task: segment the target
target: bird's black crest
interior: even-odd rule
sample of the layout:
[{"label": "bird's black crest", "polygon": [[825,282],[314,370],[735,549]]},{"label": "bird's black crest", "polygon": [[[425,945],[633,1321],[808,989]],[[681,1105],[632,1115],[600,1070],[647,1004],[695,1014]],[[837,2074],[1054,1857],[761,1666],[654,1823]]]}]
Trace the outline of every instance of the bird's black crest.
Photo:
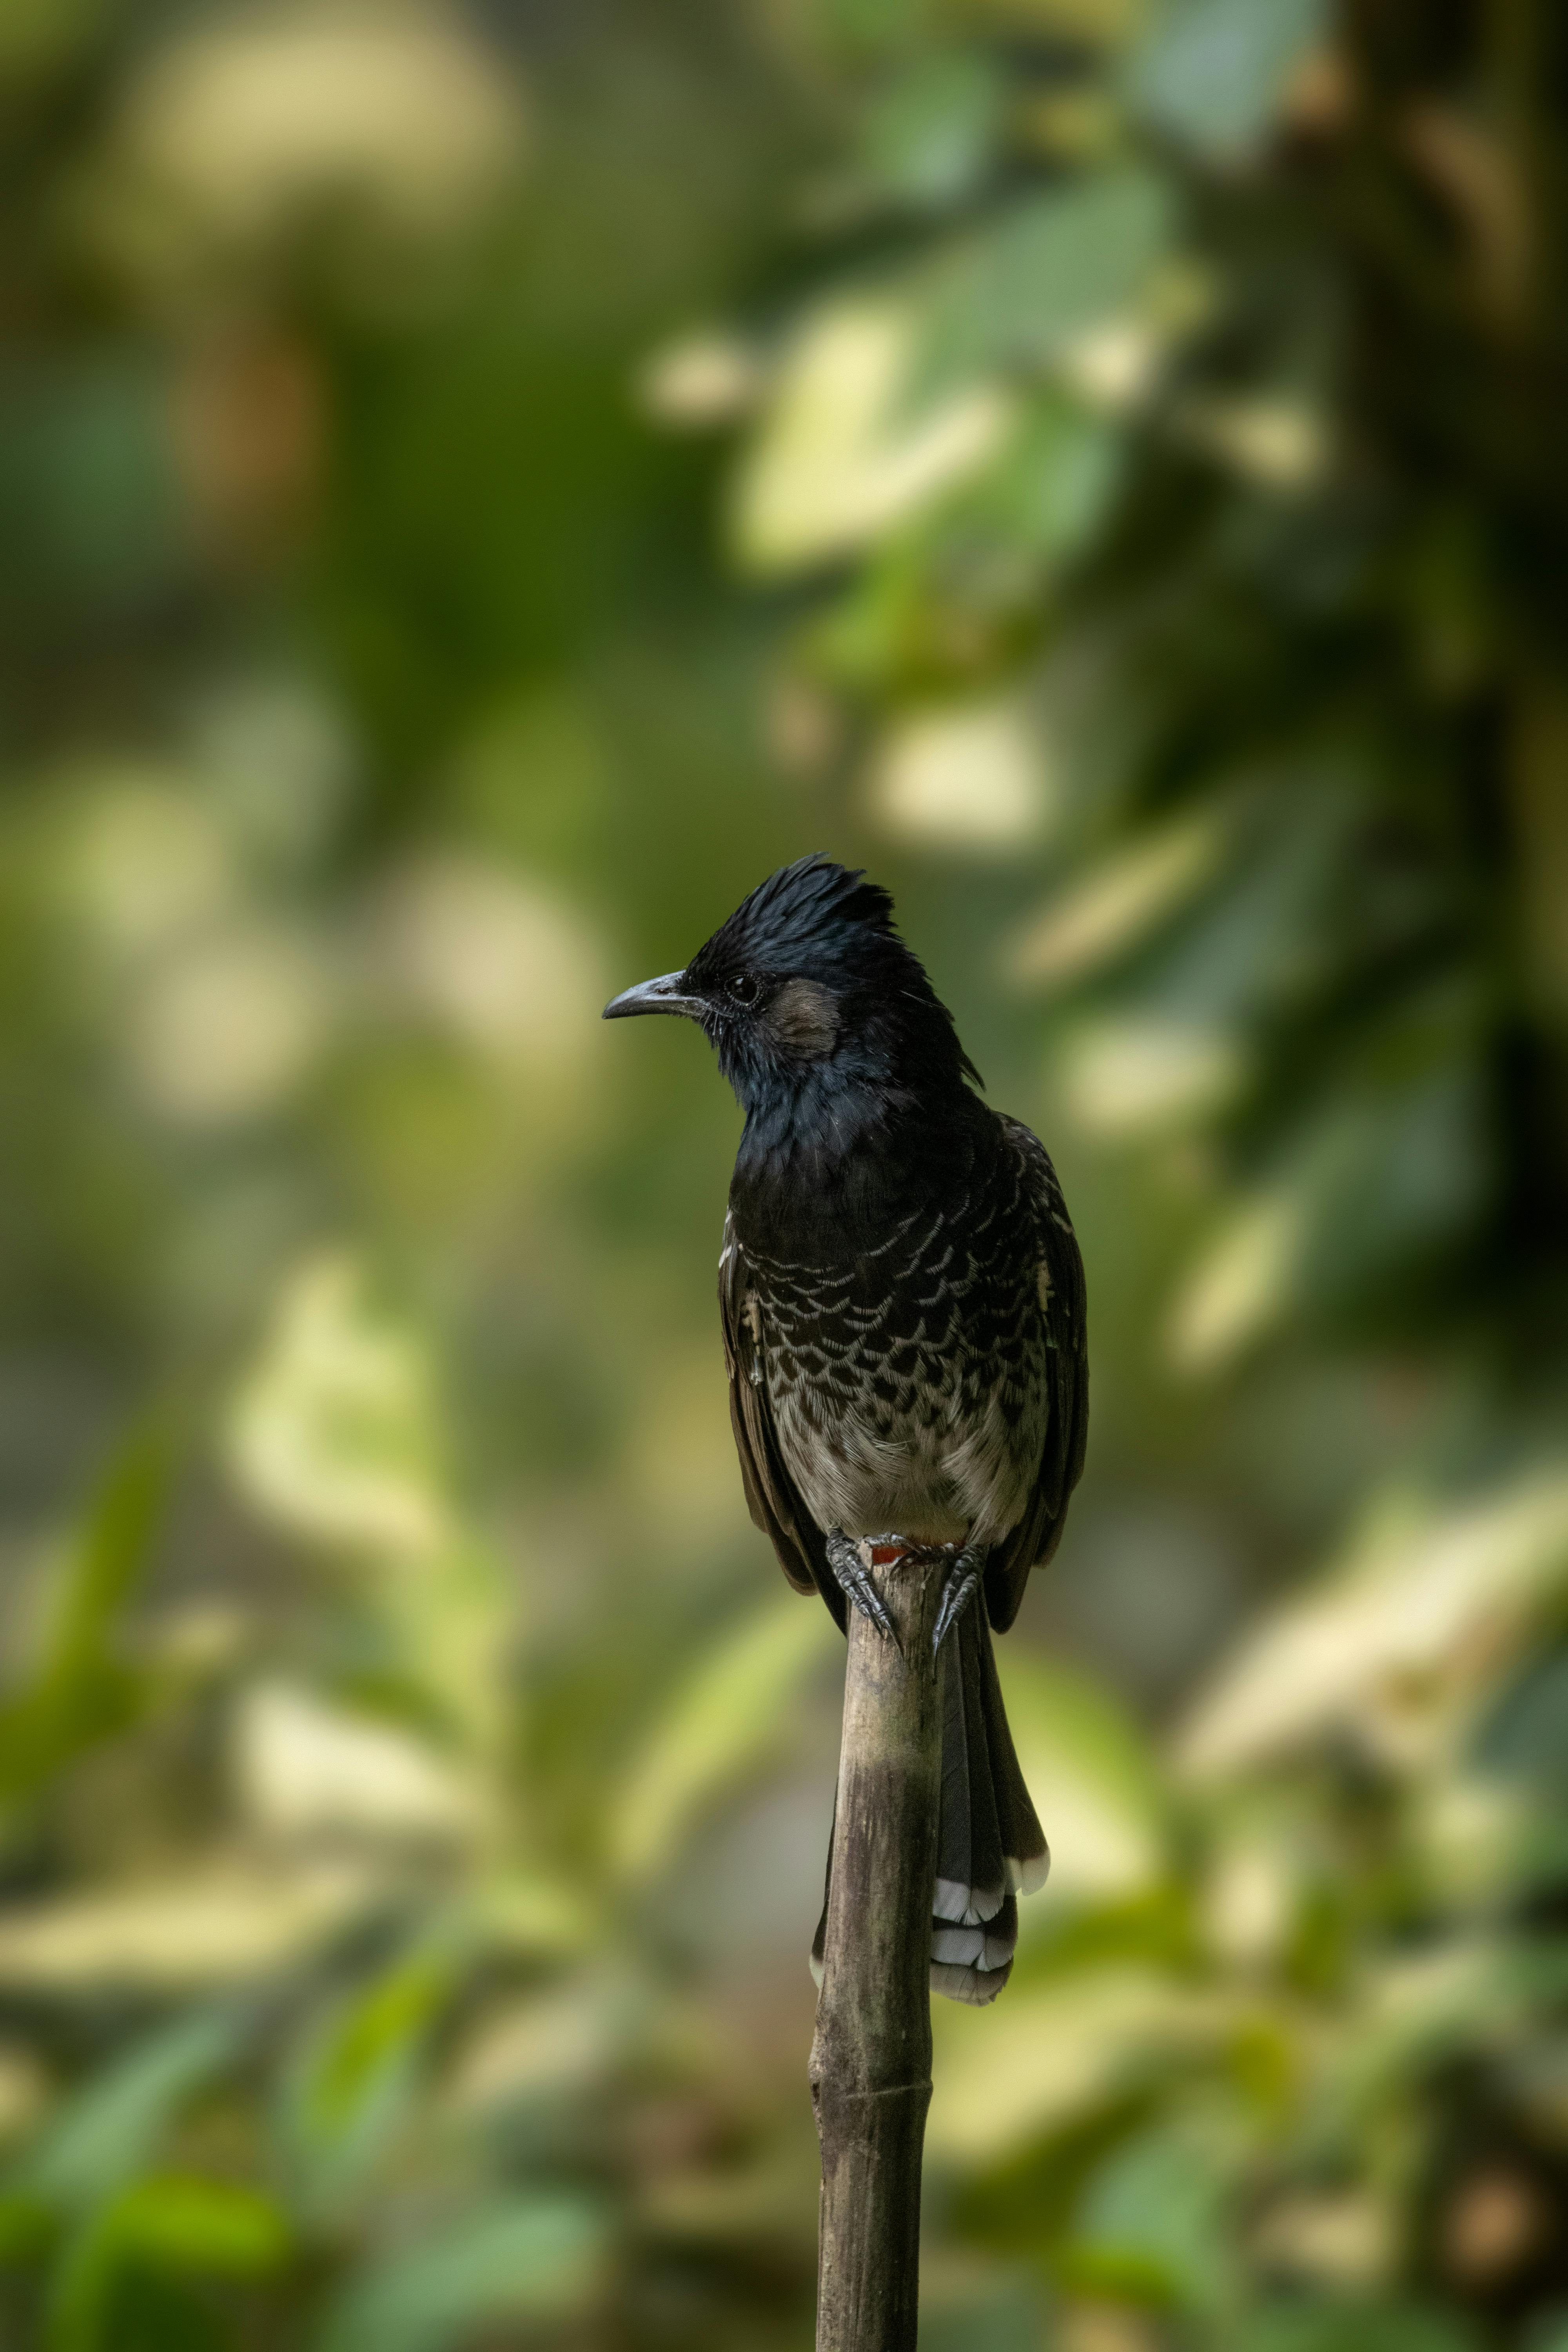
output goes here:
[{"label": "bird's black crest", "polygon": [[865,878],[863,870],[849,870],[814,852],[774,872],[755,888],[699,952],[690,968],[693,979],[738,962],[765,970],[793,970],[820,959],[854,958],[856,950],[897,939],[890,894]]},{"label": "bird's black crest", "polygon": [[[863,875],[814,853],[775,872],[756,887],[692,959],[684,976],[687,984],[721,1003],[725,985],[743,972],[768,982],[795,977],[814,980],[830,992],[842,1017],[838,1057],[867,1079],[879,1068],[884,1076],[918,1067],[929,1090],[945,1071],[955,1084],[966,1076],[980,1084],[979,1075],[958,1044],[950,1013],[938,997],[920,961],[897,932],[890,894]],[[724,1067],[744,1099],[755,1098],[746,1072],[754,1049],[744,1029],[718,1010],[709,1025]]]}]

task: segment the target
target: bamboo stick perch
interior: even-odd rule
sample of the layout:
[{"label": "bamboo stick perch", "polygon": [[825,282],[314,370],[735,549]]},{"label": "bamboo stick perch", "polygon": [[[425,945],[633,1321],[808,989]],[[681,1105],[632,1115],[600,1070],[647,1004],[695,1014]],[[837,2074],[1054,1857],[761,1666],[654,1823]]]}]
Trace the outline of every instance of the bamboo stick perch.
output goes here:
[{"label": "bamboo stick perch", "polygon": [[931,1642],[942,1588],[942,1553],[913,1550],[888,1567],[869,1566],[869,1547],[861,1554],[899,1637],[895,1646],[857,1610],[850,1612],[843,1727],[822,1980],[810,2065],[811,2090],[822,2154],[816,2352],[913,2352],[917,2333],[921,2183],[923,2136],[931,2087],[929,1974],[941,1755],[940,1683]]}]

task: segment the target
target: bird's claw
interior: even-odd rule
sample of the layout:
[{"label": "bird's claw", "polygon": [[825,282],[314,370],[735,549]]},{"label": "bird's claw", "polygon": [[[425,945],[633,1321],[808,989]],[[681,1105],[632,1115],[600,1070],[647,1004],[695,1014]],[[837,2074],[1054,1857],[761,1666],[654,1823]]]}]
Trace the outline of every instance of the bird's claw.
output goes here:
[{"label": "bird's claw", "polygon": [[832,1529],[826,1538],[826,1558],[836,1578],[850,1602],[902,1654],[896,1629],[869,1574],[869,1559],[876,1546],[900,1542],[896,1538],[852,1538],[839,1529]]},{"label": "bird's claw", "polygon": [[932,1638],[933,1654],[939,1654],[946,1635],[957,1622],[973,1597],[984,1563],[984,1547],[967,1546],[952,1553],[943,1572],[942,1592]]},{"label": "bird's claw", "polygon": [[835,1528],[826,1538],[826,1557],[837,1580],[851,1602],[902,1654],[897,1632],[869,1572],[873,1563],[886,1564],[877,1557],[892,1551],[909,1559],[942,1558],[942,1589],[932,1639],[933,1654],[940,1653],[942,1643],[971,1601],[979,1583],[986,1557],[984,1546],[933,1547],[913,1544],[895,1535],[852,1538]]}]

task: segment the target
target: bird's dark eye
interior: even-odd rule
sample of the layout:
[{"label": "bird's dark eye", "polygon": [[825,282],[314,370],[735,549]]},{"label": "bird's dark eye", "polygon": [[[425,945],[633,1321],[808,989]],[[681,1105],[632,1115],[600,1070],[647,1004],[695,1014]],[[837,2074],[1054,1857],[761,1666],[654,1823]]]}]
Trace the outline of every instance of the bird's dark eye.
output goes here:
[{"label": "bird's dark eye", "polygon": [[728,993],[735,1003],[749,1006],[755,1003],[760,993],[760,983],[754,975],[748,973],[738,973],[727,982]]}]

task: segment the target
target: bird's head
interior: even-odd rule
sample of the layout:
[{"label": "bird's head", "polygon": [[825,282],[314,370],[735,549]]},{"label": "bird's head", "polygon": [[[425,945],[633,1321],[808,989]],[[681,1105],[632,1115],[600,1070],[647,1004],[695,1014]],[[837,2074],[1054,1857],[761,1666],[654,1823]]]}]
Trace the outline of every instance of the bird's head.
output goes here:
[{"label": "bird's head", "polygon": [[977,1075],[921,963],[896,933],[890,896],[860,874],[812,855],[777,871],[754,890],[683,968],[626,991],[605,1006],[605,1019],[665,1012],[695,1019],[715,1045],[722,1069],[747,1111],[828,1085],[895,1090],[928,1100]]}]

